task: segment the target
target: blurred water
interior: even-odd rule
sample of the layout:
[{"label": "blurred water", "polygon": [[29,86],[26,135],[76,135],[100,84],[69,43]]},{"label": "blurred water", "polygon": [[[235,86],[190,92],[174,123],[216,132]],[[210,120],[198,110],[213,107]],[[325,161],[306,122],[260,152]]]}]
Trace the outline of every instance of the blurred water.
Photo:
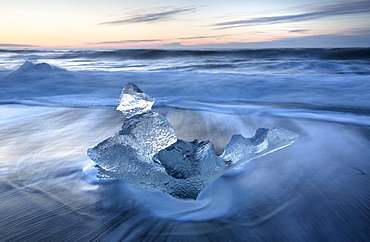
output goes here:
[{"label": "blurred water", "polygon": [[[369,106],[370,94],[368,49],[361,50],[312,50],[249,52],[181,52],[69,51],[28,51],[0,52],[1,63],[0,68],[0,241],[254,241],[366,241],[370,239],[370,179],[370,117]],[[246,164],[218,179],[203,191],[196,201],[177,200],[168,195],[144,190],[118,180],[97,180],[93,163],[86,155],[86,150],[120,130],[123,120],[121,113],[115,110],[121,89],[129,81],[138,84],[143,91],[156,98],[155,110],[165,116],[173,126],[179,139],[190,140],[209,140],[215,144],[216,152],[221,153],[233,134],[251,137],[258,127],[281,127],[295,132],[301,136],[294,144],[284,149]],[[210,59],[233,66],[201,69],[200,65]],[[57,66],[27,64],[12,74],[26,59],[36,63],[46,61]],[[113,65],[122,65],[126,60],[139,69],[116,69]],[[198,66],[187,69],[186,63]],[[163,71],[166,65],[173,69]]]},{"label": "blurred water", "polygon": [[[122,118],[118,112],[110,109],[30,107],[21,105],[2,105],[1,114],[12,113],[1,121],[1,208],[1,239],[6,241],[17,240],[138,240],[193,240],[197,241],[232,240],[327,240],[365,240],[369,238],[369,176],[369,126],[362,126],[260,115],[221,114],[173,109],[157,109],[173,124],[179,138],[190,140],[194,138],[210,139],[220,151],[232,134],[238,132],[251,137],[256,127],[284,127],[300,134],[300,139],[290,147],[251,162],[219,179],[205,190],[197,201],[184,201],[175,199],[168,195],[144,190],[118,180],[98,181],[86,170],[92,163],[85,154],[86,149],[120,129]],[[21,118],[31,110],[39,115]]]},{"label": "blurred water", "polygon": [[39,63],[44,62],[73,71],[145,71],[189,71],[194,72],[256,74],[275,74],[294,75],[298,73],[307,75],[316,74],[362,74],[369,75],[370,48],[345,48],[343,49],[266,49],[206,50],[153,50],[147,49],[127,50],[4,50],[0,50],[0,70],[16,69],[26,60]]}]

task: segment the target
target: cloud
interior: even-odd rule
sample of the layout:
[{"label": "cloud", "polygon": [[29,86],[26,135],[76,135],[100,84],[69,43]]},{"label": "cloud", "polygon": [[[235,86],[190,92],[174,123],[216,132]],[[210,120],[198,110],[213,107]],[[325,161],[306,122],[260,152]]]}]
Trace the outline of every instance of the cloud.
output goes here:
[{"label": "cloud", "polygon": [[17,44],[1,43],[0,42],[0,47],[21,47],[25,48],[30,47],[37,47],[39,46],[33,45],[29,45]]},{"label": "cloud", "polygon": [[287,15],[266,17],[254,18],[247,19],[234,21],[223,22],[212,25],[220,28],[217,29],[222,29],[240,27],[256,25],[271,24],[294,22],[304,21],[334,16],[354,14],[370,13],[370,1],[357,1],[359,2],[354,2],[323,6],[313,9],[309,12],[298,14]]},{"label": "cloud", "polygon": [[93,42],[86,42],[86,44],[93,45],[115,44],[135,43],[139,43],[158,42],[175,41],[190,40],[201,39],[216,38],[229,36],[231,35],[214,35],[210,36],[203,36],[185,37],[181,38],[165,39],[146,39],[126,40],[113,41]]},{"label": "cloud", "polygon": [[179,40],[188,40],[201,39],[216,38],[229,36],[231,35],[213,35],[211,36],[200,36],[192,37],[178,38],[175,39]]},{"label": "cloud", "polygon": [[293,32],[294,33],[299,32],[297,33],[302,32],[306,32],[310,30],[304,29],[297,29],[295,30],[291,30],[288,32]]},{"label": "cloud", "polygon": [[150,22],[167,20],[172,18],[177,15],[190,13],[195,11],[198,9],[195,7],[185,7],[181,8],[175,8],[166,10],[150,12],[144,14],[132,15],[126,18],[113,21],[111,21],[100,23],[100,25],[117,25],[124,24],[137,23]]}]

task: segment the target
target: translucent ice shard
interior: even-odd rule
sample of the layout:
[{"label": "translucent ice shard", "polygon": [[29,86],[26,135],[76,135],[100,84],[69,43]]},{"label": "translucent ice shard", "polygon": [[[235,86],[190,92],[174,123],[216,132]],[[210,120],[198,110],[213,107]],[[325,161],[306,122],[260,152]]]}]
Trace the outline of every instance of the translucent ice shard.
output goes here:
[{"label": "translucent ice shard", "polygon": [[258,128],[254,137],[250,138],[246,138],[241,135],[234,135],[231,140],[227,145],[224,152],[220,157],[225,160],[229,161],[230,165],[235,165],[239,163],[244,163],[244,161],[248,161],[257,158],[285,147],[293,143],[298,137],[297,133],[280,128],[267,129],[265,128]]},{"label": "translucent ice shard", "polygon": [[199,142],[196,140],[189,142],[177,139],[173,128],[165,118],[157,113],[150,111],[155,99],[141,91],[136,85],[129,83],[123,89],[117,109],[123,112],[126,118],[122,126],[122,130],[118,131],[115,135],[103,141],[93,148],[88,150],[88,155],[97,165],[100,178],[111,177],[120,179],[141,187],[167,193],[177,198],[196,199],[203,188],[234,167],[292,144],[299,136],[293,132],[281,128],[266,129],[262,128],[257,130],[256,134],[251,138],[246,138],[240,135],[234,135],[221,156],[216,155],[213,144],[208,141]]},{"label": "translucent ice shard", "polygon": [[144,93],[143,92],[138,86],[132,83],[129,83],[124,86],[119,99],[119,104],[116,109],[120,111],[126,116],[124,117],[129,118],[135,115],[147,112],[147,111],[151,110],[151,108],[154,103],[154,98]]}]

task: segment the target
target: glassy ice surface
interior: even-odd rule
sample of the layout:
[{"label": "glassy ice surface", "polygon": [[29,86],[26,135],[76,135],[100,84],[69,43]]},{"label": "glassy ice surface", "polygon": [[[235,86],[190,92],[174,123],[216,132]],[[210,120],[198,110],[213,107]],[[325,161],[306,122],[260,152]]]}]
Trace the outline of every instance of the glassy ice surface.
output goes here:
[{"label": "glassy ice surface", "polygon": [[144,188],[167,193],[177,198],[190,199],[196,199],[201,191],[209,184],[234,167],[292,144],[299,136],[293,132],[279,128],[268,129],[260,127],[252,138],[246,138],[241,135],[234,135],[221,156],[216,155],[213,144],[209,141],[200,141],[196,140],[189,142],[182,140],[177,140],[175,133],[170,123],[161,115],[150,110],[155,100],[141,91],[135,84],[129,83],[123,89],[117,109],[123,112],[126,118],[122,126],[122,130],[118,131],[115,135],[103,141],[93,148],[88,150],[88,156],[96,163],[99,170],[99,177],[104,178],[112,177],[120,179]]},{"label": "glassy ice surface", "polygon": [[147,112],[149,111],[154,103],[154,98],[142,92],[142,91],[139,87],[132,83],[127,83],[129,84],[126,84],[121,93],[119,100],[119,104],[116,109],[120,111],[126,116],[124,117],[129,118],[135,115]]},{"label": "glassy ice surface", "polygon": [[246,138],[241,135],[234,135],[231,140],[227,145],[224,152],[220,157],[225,160],[228,161],[231,166],[251,160],[275,151],[279,149],[283,148],[293,143],[298,137],[298,135],[291,131],[280,128],[267,129],[265,128],[258,128],[254,137],[250,138]]}]

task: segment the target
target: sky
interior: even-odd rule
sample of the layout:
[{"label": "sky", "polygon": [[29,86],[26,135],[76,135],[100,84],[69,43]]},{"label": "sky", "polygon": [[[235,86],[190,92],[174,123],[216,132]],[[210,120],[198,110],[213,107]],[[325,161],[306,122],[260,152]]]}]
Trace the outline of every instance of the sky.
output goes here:
[{"label": "sky", "polygon": [[269,0],[125,0],[0,0],[0,49],[9,48],[85,49],[140,48],[266,48],[333,47],[370,47],[370,0],[355,1],[343,0],[285,0],[281,1]]}]

